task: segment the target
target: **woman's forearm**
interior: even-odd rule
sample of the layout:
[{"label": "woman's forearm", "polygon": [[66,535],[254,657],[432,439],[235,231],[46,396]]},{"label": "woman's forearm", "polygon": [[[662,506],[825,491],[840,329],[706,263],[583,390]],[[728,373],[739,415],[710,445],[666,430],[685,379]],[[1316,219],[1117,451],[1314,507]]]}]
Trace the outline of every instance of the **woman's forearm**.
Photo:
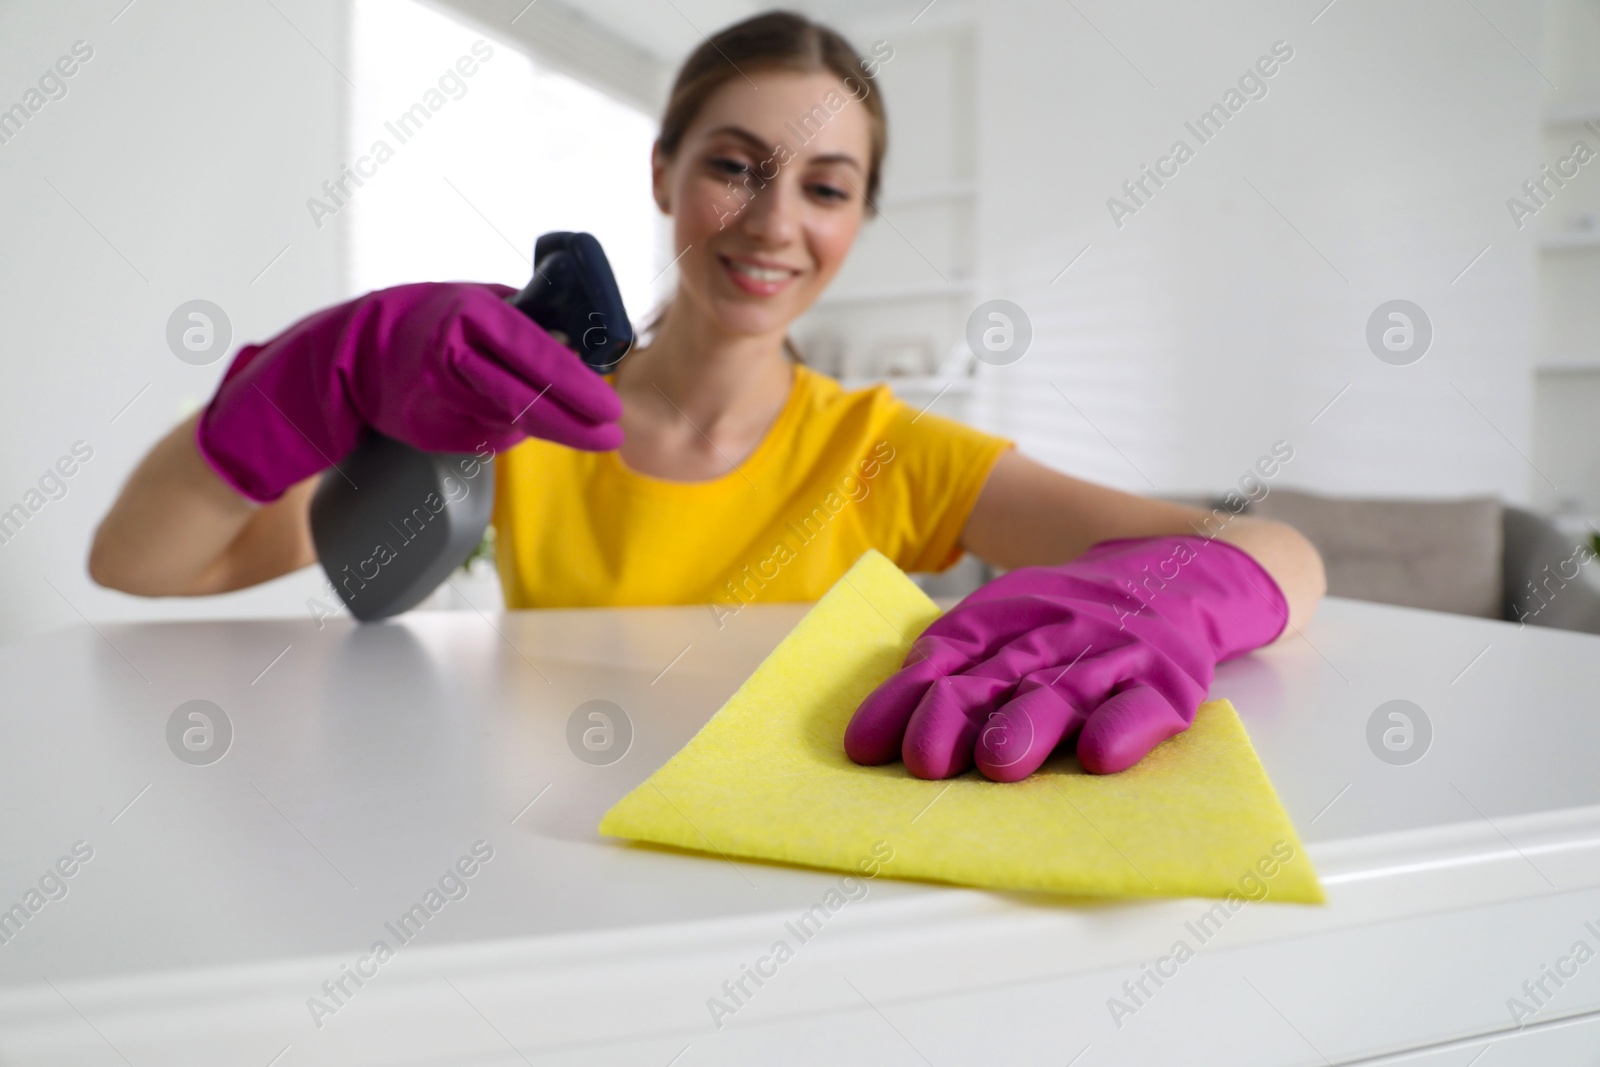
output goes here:
[{"label": "woman's forearm", "polygon": [[1249,553],[1276,581],[1289,605],[1289,623],[1280,640],[1291,636],[1309,621],[1319,601],[1326,592],[1326,577],[1320,555],[1307,538],[1292,526],[1279,522],[1236,515],[1216,535],[1217,539],[1227,542]]},{"label": "woman's forearm", "polygon": [[1326,587],[1322,561],[1312,544],[1294,528],[1281,523],[1134,495],[1067,476],[1013,451],[998,459],[969,517],[963,533],[963,547],[1002,569],[1059,564],[1076,558],[1097,542],[1110,539],[1180,535],[1216,537],[1245,551],[1264,567],[1279,585],[1290,608],[1288,634],[1309,620]]},{"label": "woman's forearm", "polygon": [[316,561],[306,517],[314,480],[305,481],[268,506],[256,506],[227,485],[202,458],[193,441],[198,414],[184,421],[153,447],[130,477],[96,532],[89,559],[89,574],[100,585],[139,595],[204,595],[229,591],[269,580]]}]

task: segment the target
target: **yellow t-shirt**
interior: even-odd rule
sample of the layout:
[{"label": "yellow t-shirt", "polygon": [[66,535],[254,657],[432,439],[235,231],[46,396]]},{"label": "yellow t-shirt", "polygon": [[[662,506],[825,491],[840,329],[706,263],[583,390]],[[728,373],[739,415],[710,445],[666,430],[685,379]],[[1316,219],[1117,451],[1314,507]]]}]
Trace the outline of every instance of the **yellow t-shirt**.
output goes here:
[{"label": "yellow t-shirt", "polygon": [[719,618],[751,602],[815,601],[871,546],[908,571],[944,571],[961,557],[960,533],[994,462],[1015,442],[909,406],[882,385],[846,392],[837,381],[797,363],[787,404],[758,446],[736,469],[713,479],[687,482],[655,478],[629,468],[616,452],[584,452],[532,437],[496,457],[494,511],[498,565],[507,608],[707,603]]}]

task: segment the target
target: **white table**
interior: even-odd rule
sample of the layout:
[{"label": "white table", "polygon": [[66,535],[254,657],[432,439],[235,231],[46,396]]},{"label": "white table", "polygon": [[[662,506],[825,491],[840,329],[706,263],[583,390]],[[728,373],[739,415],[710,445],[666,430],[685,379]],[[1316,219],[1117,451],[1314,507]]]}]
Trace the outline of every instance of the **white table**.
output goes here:
[{"label": "white table", "polygon": [[[1517,1032],[1506,1002],[1582,940],[1599,952],[1600,850],[1600,641],[1593,637],[1331,599],[1302,638],[1222,667],[1212,693],[1234,701],[1329,890],[1329,906],[1249,904],[1117,1027],[1108,1003],[1213,903],[1196,900],[1101,902],[981,892],[877,879],[717,1028],[707,1005],[833,885],[836,874],[621,845],[595,836],[600,814],[682,745],[804,613],[805,604],[746,609],[719,631],[704,608],[417,614],[383,626],[293,621],[80,626],[0,649],[5,730],[0,748],[0,907],[9,907],[79,840],[94,853],[0,950],[0,1065],[613,1064],[1229,1064],[1412,1063],[1436,1065],[1591,1062],[1600,1042],[1600,957],[1581,966]],[[580,762],[565,742],[569,715],[589,699],[613,700],[634,723],[632,749],[609,767]],[[167,718],[189,699],[209,699],[227,711],[236,735],[220,762],[192,767],[168,750]],[[1428,755],[1405,767],[1380,762],[1365,739],[1372,710],[1396,697],[1421,705],[1435,728]],[[406,945],[386,928],[481,839],[495,852]],[[381,964],[316,1026],[307,1003],[382,937],[398,950]]]}]

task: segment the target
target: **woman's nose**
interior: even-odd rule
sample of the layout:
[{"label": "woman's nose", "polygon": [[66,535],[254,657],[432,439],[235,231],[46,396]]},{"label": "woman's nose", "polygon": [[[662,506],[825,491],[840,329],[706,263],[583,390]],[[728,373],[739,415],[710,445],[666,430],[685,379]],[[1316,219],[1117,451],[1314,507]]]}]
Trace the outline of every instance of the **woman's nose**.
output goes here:
[{"label": "woman's nose", "polygon": [[758,191],[741,214],[740,225],[747,235],[773,246],[785,244],[797,238],[800,231],[800,218],[802,206],[800,191],[796,183],[784,180],[785,176],[780,174],[776,180],[768,183]]}]

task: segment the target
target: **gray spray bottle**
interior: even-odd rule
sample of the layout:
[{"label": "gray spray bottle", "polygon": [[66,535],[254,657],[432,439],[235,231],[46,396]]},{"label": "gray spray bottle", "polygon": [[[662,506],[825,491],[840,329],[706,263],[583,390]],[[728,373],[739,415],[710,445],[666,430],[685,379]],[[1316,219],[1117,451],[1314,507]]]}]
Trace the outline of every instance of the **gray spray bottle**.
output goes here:
[{"label": "gray spray bottle", "polygon": [[[365,622],[386,618],[416,606],[460,566],[480,543],[491,516],[494,480],[492,455],[424,452],[370,430],[359,446],[340,463],[340,471],[324,472],[309,508],[312,533],[321,566],[353,616]],[[633,333],[607,259],[595,238],[588,233],[552,232],[537,238],[533,279],[507,300],[600,373],[612,371],[632,346]]]}]

